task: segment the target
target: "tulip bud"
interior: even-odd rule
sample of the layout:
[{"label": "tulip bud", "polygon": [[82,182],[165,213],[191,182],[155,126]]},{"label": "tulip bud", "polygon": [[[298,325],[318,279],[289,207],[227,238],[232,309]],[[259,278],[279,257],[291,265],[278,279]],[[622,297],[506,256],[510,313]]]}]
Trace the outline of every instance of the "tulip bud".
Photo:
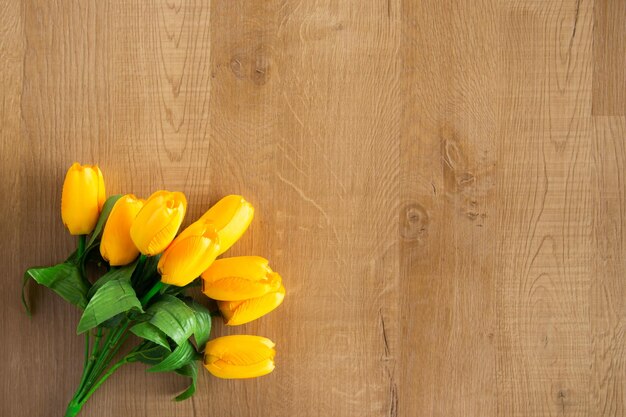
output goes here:
[{"label": "tulip bud", "polygon": [[218,306],[228,326],[241,325],[253,321],[271,312],[281,304],[285,295],[285,288],[281,285],[279,289],[268,293],[260,297],[242,301],[218,301]]},{"label": "tulip bud", "polygon": [[158,271],[162,275],[161,280],[164,283],[179,286],[185,286],[195,279],[210,266],[218,255],[219,249],[218,236],[212,224],[199,220],[188,227],[176,237],[172,243],[165,251],[158,263]]},{"label": "tulip bud", "polygon": [[144,200],[138,199],[133,194],[127,194],[117,200],[110,213],[104,228],[100,245],[101,256],[113,266],[125,265],[131,263],[139,254],[139,250],[137,249],[130,236],[130,228],[138,213],[144,205]]},{"label": "tulip bud", "polygon": [[157,191],[151,195],[137,215],[131,227],[130,232],[131,237],[135,245],[143,255],[152,256],[161,253],[173,240],[183,220],[187,205],[185,195],[179,192]]},{"label": "tulip bud", "polygon": [[227,379],[238,379],[259,377],[270,373],[274,370],[275,366],[274,362],[275,350],[273,349],[275,345],[272,341],[264,337],[247,335],[233,335],[216,338],[208,342],[205,348],[204,365],[209,372],[217,377]]},{"label": "tulip bud", "polygon": [[202,275],[202,290],[205,295],[216,300],[229,301],[241,301],[259,297],[279,289],[282,283],[281,276],[271,270],[266,259],[256,256],[242,256],[216,260]]},{"label": "tulip bud", "polygon": [[68,170],[63,184],[61,208],[62,214],[62,219],[64,224],[72,235],[79,235],[88,234],[92,232],[97,222],[100,212],[105,201],[105,188],[102,174],[97,165],[81,165],[75,162]]},{"label": "tulip bud", "polygon": [[236,195],[230,195],[221,199],[202,216],[201,220],[213,223],[219,236],[220,246],[220,255],[228,250],[243,234],[246,231],[252,220],[254,215],[254,208],[242,196]]}]

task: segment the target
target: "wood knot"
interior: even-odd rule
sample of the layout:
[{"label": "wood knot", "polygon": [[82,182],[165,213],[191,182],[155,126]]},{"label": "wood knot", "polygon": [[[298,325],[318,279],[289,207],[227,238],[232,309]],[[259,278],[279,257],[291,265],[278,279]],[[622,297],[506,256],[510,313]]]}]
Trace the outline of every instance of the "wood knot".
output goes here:
[{"label": "wood knot", "polygon": [[230,68],[232,72],[236,77],[243,80],[246,76],[245,71],[246,73],[245,66],[245,57],[240,55],[236,55],[231,58],[230,64]]},{"label": "wood knot", "polygon": [[444,139],[442,143],[443,143],[443,156],[444,162],[450,170],[456,173],[457,172],[464,169],[467,165],[467,161],[462,149],[459,145],[456,139]]},{"label": "wood knot", "polygon": [[252,70],[251,74],[251,78],[254,83],[258,85],[263,85],[269,80],[270,76],[270,66],[269,59],[264,55],[257,55]]},{"label": "wood knot", "polygon": [[409,240],[420,240],[427,235],[429,223],[430,221],[429,216],[425,208],[420,203],[411,203],[402,208],[400,219],[401,224],[400,231],[402,238]]},{"label": "wood knot", "polygon": [[470,187],[475,184],[476,180],[475,176],[470,172],[465,171],[460,173],[456,175],[456,179],[457,185],[460,189]]},{"label": "wood knot", "polygon": [[269,80],[271,72],[271,61],[269,56],[266,52],[265,48],[260,47],[252,53],[240,53],[233,55],[229,64],[231,72],[239,79],[248,79],[257,85],[264,85]]},{"label": "wood knot", "polygon": [[556,396],[555,401],[558,406],[560,406],[562,412],[564,415],[566,410],[566,406],[569,406],[571,403],[569,390],[561,388],[556,390]]}]

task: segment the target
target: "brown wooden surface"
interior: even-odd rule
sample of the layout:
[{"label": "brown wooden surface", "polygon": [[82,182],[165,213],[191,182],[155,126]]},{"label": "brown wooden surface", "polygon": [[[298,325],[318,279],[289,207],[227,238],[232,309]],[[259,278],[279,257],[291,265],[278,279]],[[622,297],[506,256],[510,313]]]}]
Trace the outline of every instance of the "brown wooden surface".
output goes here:
[{"label": "brown wooden surface", "polygon": [[0,416],[61,416],[81,373],[83,339],[73,333],[80,313],[47,290],[31,285],[28,292],[35,314],[29,321],[18,302],[22,273],[28,266],[58,263],[75,245],[60,221],[60,190],[65,169],[74,161],[99,163],[110,193],[131,192],[144,196],[159,188],[184,191],[190,200],[188,222],[226,193],[242,193],[257,207],[257,216],[249,232],[230,253],[266,255],[283,277],[289,294],[280,310],[256,322],[232,329],[216,324],[214,334],[245,333],[266,335],[278,343],[277,370],[269,377],[246,381],[222,381],[201,371],[197,396],[180,404],[170,400],[186,384],[182,377],[145,373],[142,364],[124,367],[86,405],[84,416],[623,416],[626,412],[626,145],[625,0],[442,0],[338,1],[150,0],[100,1],[2,0],[0,10],[0,136],[2,292],[1,305]]},{"label": "brown wooden surface", "polygon": [[626,116],[626,88],[624,88],[624,70],[626,66],[626,1],[620,0],[597,1],[594,10],[594,29],[593,33],[594,45],[593,92],[593,115],[615,115]]}]

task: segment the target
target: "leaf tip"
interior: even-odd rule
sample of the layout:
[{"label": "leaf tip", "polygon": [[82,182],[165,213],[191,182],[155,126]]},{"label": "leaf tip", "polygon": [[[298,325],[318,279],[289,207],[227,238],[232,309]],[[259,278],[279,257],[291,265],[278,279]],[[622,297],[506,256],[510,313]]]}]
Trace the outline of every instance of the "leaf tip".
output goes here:
[{"label": "leaf tip", "polygon": [[83,333],[87,330],[89,329],[85,328],[83,327],[85,327],[82,320],[80,320],[76,330],[76,334],[79,335]]}]

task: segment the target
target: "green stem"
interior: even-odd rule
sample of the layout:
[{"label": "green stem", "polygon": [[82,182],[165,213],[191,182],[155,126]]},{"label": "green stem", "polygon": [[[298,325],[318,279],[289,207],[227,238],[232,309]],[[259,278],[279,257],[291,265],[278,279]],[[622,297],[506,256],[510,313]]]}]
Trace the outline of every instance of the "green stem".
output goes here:
[{"label": "green stem", "polygon": [[[77,403],[81,406],[85,404],[85,403],[98,388],[110,377],[118,368],[127,363],[133,362],[132,358],[133,354],[142,349],[146,344],[145,340],[143,342],[136,346],[127,354],[110,368],[87,392],[82,395],[82,398],[76,398]],[[111,357],[114,357],[118,350],[122,345],[128,335],[129,334],[124,335],[124,336],[111,354]]]},{"label": "green stem", "polygon": [[[83,372],[81,376],[81,380],[79,384],[79,388],[81,387],[89,371],[89,366],[91,361],[90,356],[90,332],[85,332],[85,342],[84,359]],[[86,243],[86,235],[83,234],[78,236],[77,253],[79,259],[84,255]],[[80,407],[73,406],[73,398],[68,407],[66,415],[76,415],[80,411]],[[85,276],[81,272],[81,279],[86,280]],[[98,345],[98,341],[97,338],[95,343],[94,348]]]},{"label": "green stem", "polygon": [[163,288],[165,284],[164,285],[161,281],[157,281],[154,285],[140,300],[143,307],[145,307],[152,297],[158,293],[161,288]]},{"label": "green stem", "polygon": [[77,250],[79,259],[83,255],[85,251],[86,241],[86,235],[79,235],[78,238],[78,246]]},{"label": "green stem", "polygon": [[[84,368],[77,393],[82,389],[85,382],[90,373],[97,358],[99,352],[99,348],[100,342],[102,335],[102,329],[100,326],[97,330],[95,337],[95,341],[88,359],[87,363]],[[89,336],[89,331],[85,333]]]},{"label": "green stem", "polygon": [[[136,346],[121,359],[108,369],[106,373],[96,381],[93,381],[93,386],[89,382],[79,390],[68,405],[65,415],[65,417],[75,417],[81,410],[83,406],[94,393],[115,371],[123,365],[129,363],[136,361],[134,354],[144,348],[148,344],[145,340]],[[124,342],[128,335],[127,333],[122,336],[109,339],[107,348],[115,344],[115,348],[107,354],[108,348],[102,350],[101,355],[109,357],[109,362],[115,355]],[[94,368],[93,379],[97,378],[104,369],[97,371]],[[113,343],[113,340],[117,340],[117,343]],[[85,388],[90,385],[90,388]]]},{"label": "green stem", "polygon": [[93,386],[83,397],[79,403],[81,407],[90,397],[109,377],[120,367],[128,362],[126,357],[125,357],[112,366]]},{"label": "green stem", "polygon": [[114,338],[115,332],[118,329],[114,329],[109,331],[104,341],[104,344],[101,351],[98,347],[98,350],[94,345],[90,359],[89,365],[79,386],[73,399],[78,399],[84,392],[89,386],[93,379],[95,379],[98,375],[98,369],[102,360],[101,353],[105,351]]},{"label": "green stem", "polygon": [[143,254],[140,254],[136,267],[137,274],[142,272],[147,259],[147,256]]},{"label": "green stem", "polygon": [[[78,401],[81,407],[99,387],[120,367],[125,364],[133,362],[132,355],[143,348],[147,344],[145,340],[143,342],[134,347],[131,351],[120,360],[111,367],[95,384],[91,389],[84,394],[83,398]],[[118,349],[122,344],[125,338],[123,338],[121,343],[118,345]]]},{"label": "green stem", "polygon": [[77,256],[77,266],[79,267],[80,275],[82,280],[88,288],[92,286],[87,276],[85,265],[87,256],[85,252],[86,248],[86,239],[87,235],[78,235]]},{"label": "green stem", "polygon": [[123,324],[121,324],[118,328],[111,330],[108,334],[104,344],[102,350],[96,351],[95,355],[91,355],[95,360],[88,372],[88,374],[86,378],[80,386],[75,397],[75,398],[80,399],[87,389],[88,390],[113,357],[111,351],[117,352],[117,351],[121,345],[117,345],[122,335],[128,326],[128,320]]},{"label": "green stem", "polygon": [[96,356],[99,351],[99,346],[103,331],[102,327],[98,327],[95,338],[94,350],[93,348],[92,352],[92,356]]},{"label": "green stem", "polygon": [[74,400],[72,400],[68,405],[66,410],[65,417],[74,417],[79,414],[83,404],[79,403],[78,403]]},{"label": "green stem", "polygon": [[85,332],[85,344],[84,359],[83,374],[85,373],[84,372],[87,368],[89,359],[90,345],[90,332]]},{"label": "green stem", "polygon": [[113,359],[124,343],[129,336],[129,333],[123,333],[120,337],[116,342],[111,349],[108,354],[104,355],[106,356],[97,372],[99,375]]}]

